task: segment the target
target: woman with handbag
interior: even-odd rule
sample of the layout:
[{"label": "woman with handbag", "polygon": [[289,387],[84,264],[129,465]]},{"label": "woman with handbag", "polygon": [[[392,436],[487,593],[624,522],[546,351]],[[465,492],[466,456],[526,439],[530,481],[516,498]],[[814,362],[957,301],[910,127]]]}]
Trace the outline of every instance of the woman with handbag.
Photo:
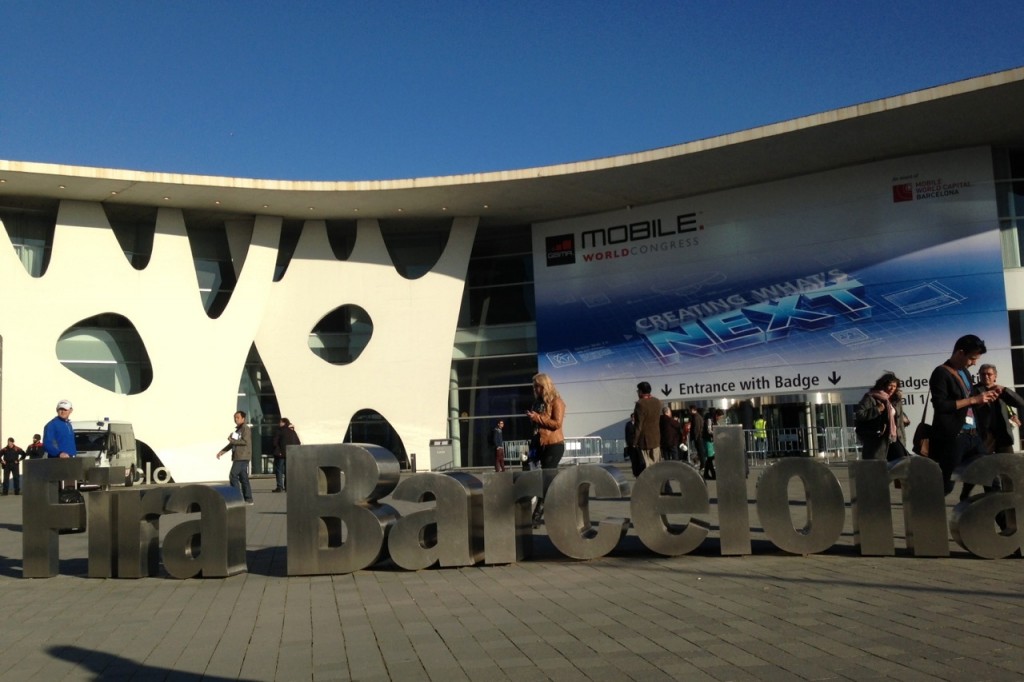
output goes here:
[{"label": "woman with handbag", "polygon": [[[902,409],[902,397],[899,393],[899,380],[894,373],[888,372],[880,377],[857,405],[854,414],[856,433],[862,444],[862,459],[896,459],[905,455],[906,451],[899,437],[904,432],[905,424]],[[893,399],[899,394],[898,400]]]}]

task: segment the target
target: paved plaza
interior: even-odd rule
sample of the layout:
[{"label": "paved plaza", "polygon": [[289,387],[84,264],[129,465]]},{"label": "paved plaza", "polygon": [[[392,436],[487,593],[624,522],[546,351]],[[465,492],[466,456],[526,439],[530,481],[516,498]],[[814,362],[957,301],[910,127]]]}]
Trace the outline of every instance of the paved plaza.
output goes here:
[{"label": "paved plaza", "polygon": [[[347,575],[295,577],[286,576],[286,494],[271,494],[272,479],[254,479],[255,505],[247,511],[248,573],[225,579],[87,579],[86,534],[61,534],[61,575],[51,579],[21,579],[21,497],[0,498],[0,576],[5,644],[0,680],[487,680],[875,680],[1020,680],[1024,675],[1024,562],[1020,559],[979,560],[952,543],[950,558],[915,558],[906,553],[898,494],[893,491],[897,557],[860,557],[855,550],[849,516],[840,542],[825,554],[797,557],[778,550],[763,537],[754,507],[756,468],[748,482],[754,543],[752,556],[720,557],[714,504],[711,535],[696,553],[676,558],[659,557],[643,547],[632,530],[611,555],[592,561],[569,560],[555,550],[540,527],[536,559],[512,565],[407,572],[388,565]],[[592,519],[626,514],[625,502],[601,500],[592,504]],[[833,467],[849,502],[846,466]],[[402,513],[415,507],[396,503]]]}]

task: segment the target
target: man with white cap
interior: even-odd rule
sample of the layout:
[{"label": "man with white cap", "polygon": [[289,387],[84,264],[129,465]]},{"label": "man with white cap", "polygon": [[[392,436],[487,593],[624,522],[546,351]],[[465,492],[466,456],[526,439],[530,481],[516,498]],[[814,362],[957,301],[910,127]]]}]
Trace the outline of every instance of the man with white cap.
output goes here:
[{"label": "man with white cap", "polygon": [[57,405],[57,415],[45,425],[43,433],[43,445],[49,458],[68,458],[77,456],[74,433],[70,418],[73,409],[71,401],[61,400]]}]

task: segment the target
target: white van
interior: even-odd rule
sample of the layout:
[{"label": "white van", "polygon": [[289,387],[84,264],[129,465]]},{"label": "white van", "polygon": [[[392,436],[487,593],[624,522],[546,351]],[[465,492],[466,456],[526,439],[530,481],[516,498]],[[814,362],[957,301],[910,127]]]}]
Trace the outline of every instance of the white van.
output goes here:
[{"label": "white van", "polygon": [[125,466],[125,485],[131,485],[136,479],[136,474],[139,468],[137,447],[132,424],[127,422],[120,422],[104,419],[91,422],[73,421],[77,457],[95,457],[97,467]]}]

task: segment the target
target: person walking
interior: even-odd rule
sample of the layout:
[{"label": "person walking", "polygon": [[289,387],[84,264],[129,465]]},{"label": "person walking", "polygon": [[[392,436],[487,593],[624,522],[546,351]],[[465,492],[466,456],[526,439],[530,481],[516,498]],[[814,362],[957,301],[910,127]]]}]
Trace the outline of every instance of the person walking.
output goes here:
[{"label": "person walking", "polygon": [[249,468],[252,456],[251,433],[251,427],[246,422],[247,414],[241,410],[234,413],[235,430],[228,435],[228,444],[215,455],[219,460],[224,453],[231,452],[232,465],[229,474],[229,484],[239,490],[247,504],[253,505],[254,503],[249,477]]},{"label": "person walking", "polygon": [[638,449],[643,459],[644,469],[661,460],[661,431],[660,427],[661,407],[660,400],[651,395],[651,387],[649,382],[641,381],[637,385],[638,398],[634,407],[634,414],[636,418],[636,432],[634,444]]},{"label": "person walking", "polygon": [[[536,441],[541,469],[557,469],[565,449],[563,426],[566,408],[564,401],[555,387],[550,376],[544,373],[538,373],[533,378],[534,402],[532,408],[525,413],[534,425],[535,430],[534,437]],[[533,516],[533,526],[538,527],[543,517],[543,499],[537,503]]]},{"label": "person walking", "polygon": [[872,388],[862,398],[854,410],[855,432],[862,445],[862,460],[884,460],[897,458],[888,456],[891,449],[898,450],[899,435],[898,422],[902,422],[902,410],[898,415],[896,406],[892,398],[899,388],[899,379],[894,373],[886,372],[877,380]]}]

